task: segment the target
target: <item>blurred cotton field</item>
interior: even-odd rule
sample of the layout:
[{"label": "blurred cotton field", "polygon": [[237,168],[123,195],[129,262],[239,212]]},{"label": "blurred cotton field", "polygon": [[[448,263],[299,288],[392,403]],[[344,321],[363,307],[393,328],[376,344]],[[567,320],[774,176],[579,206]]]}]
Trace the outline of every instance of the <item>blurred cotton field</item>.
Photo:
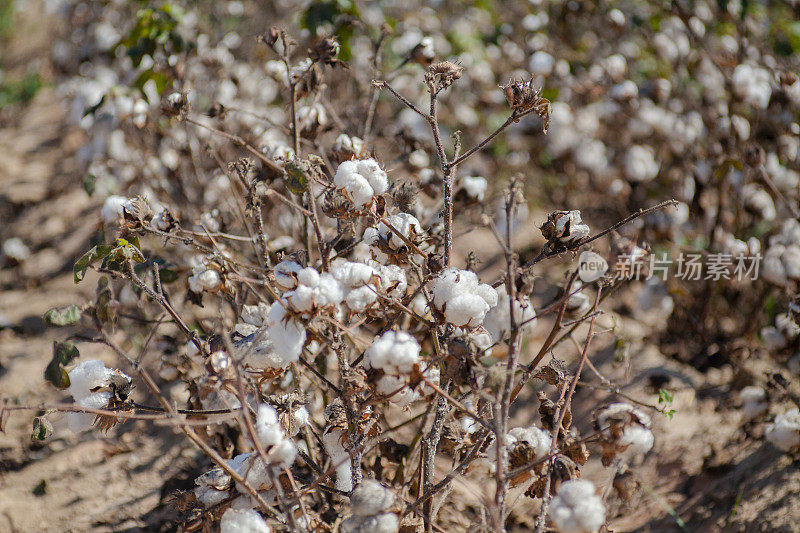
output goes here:
[{"label": "blurred cotton field", "polygon": [[800,511],[796,462],[800,455],[800,85],[800,3],[683,0],[661,3],[637,1],[319,2],[12,0],[0,5],[0,150],[8,155],[0,179],[0,509],[9,531],[429,532],[434,531],[795,531]]}]

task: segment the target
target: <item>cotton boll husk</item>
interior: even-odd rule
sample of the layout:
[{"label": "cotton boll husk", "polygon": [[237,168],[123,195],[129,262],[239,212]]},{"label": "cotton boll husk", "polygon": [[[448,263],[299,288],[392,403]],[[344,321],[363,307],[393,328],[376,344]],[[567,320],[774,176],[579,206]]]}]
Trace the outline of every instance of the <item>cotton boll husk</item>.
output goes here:
[{"label": "cotton boll husk", "polygon": [[223,515],[220,524],[220,533],[271,533],[272,529],[264,520],[259,513],[254,510],[242,510],[228,509]]},{"label": "cotton boll husk", "polygon": [[577,479],[564,482],[559,488],[557,495],[552,499],[548,513],[553,523],[560,533],[594,533],[601,528],[605,520],[605,509],[601,499],[597,495],[593,484],[586,480]]},{"label": "cotton boll husk", "polygon": [[800,446],[800,412],[796,407],[776,416],[774,422],[768,425],[765,431],[765,438],[772,444],[783,451],[788,452]]}]

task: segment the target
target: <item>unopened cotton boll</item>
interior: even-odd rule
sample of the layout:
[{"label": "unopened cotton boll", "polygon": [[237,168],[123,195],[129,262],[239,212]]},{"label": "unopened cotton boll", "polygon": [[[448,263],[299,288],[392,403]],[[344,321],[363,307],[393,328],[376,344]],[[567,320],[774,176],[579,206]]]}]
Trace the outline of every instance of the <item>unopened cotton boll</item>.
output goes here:
[{"label": "unopened cotton boll", "polygon": [[230,508],[224,513],[220,522],[220,533],[271,533],[272,529],[264,520],[259,513],[252,509],[246,510],[237,510]]},{"label": "unopened cotton boll", "polygon": [[374,159],[365,159],[346,161],[340,164],[336,171],[334,178],[334,185],[339,189],[345,192],[356,207],[365,207],[371,202],[373,197],[384,193],[388,186],[388,179],[386,174]]},{"label": "unopened cotton boll", "polygon": [[632,147],[626,152],[623,163],[625,175],[630,181],[637,182],[641,182],[648,181],[656,177],[659,171],[659,164],[655,160],[653,152],[649,147],[637,146]]},{"label": "unopened cotton boll", "polygon": [[800,412],[796,407],[776,416],[774,422],[768,425],[765,431],[765,438],[772,444],[783,451],[788,452],[800,447]]},{"label": "unopened cotton boll", "polygon": [[605,521],[605,508],[600,497],[596,494],[594,485],[590,481],[578,479],[564,482],[559,488],[556,496],[552,499],[548,513],[554,525],[560,533],[594,533],[598,531]]}]

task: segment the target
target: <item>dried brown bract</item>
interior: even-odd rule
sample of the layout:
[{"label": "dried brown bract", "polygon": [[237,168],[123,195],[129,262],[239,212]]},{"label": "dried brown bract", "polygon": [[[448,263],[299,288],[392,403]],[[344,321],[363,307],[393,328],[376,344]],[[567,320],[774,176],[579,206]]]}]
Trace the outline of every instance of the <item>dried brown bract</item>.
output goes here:
[{"label": "dried brown bract", "polygon": [[509,105],[514,111],[515,115],[527,114],[529,112],[536,112],[543,121],[543,130],[545,134],[549,128],[550,120],[550,102],[541,96],[541,89],[534,88],[532,84],[534,80],[523,81],[511,79],[507,84],[499,86]]},{"label": "dried brown bract", "polygon": [[461,77],[464,68],[454,63],[447,61],[442,61],[430,65],[425,75],[425,82],[431,94],[437,94],[451,86],[456,81]]},{"label": "dried brown bract", "polygon": [[338,65],[343,66],[346,65],[336,57],[340,50],[340,45],[332,35],[319,40],[309,51],[309,56],[313,61],[334,66]]}]

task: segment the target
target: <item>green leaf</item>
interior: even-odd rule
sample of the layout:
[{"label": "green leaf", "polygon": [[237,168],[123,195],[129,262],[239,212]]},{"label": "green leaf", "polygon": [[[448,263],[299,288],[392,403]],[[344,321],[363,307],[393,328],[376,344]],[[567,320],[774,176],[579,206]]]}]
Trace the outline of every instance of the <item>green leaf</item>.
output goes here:
[{"label": "green leaf", "polygon": [[63,365],[69,364],[80,355],[78,349],[70,342],[66,341],[64,342],[58,342],[54,343],[53,360]]},{"label": "green leaf", "polygon": [[111,253],[113,249],[110,245],[101,244],[96,246],[95,246],[78,259],[73,267],[74,281],[75,283],[79,283],[85,276],[85,274],[88,269],[93,263],[106,257]]},{"label": "green leaf", "polygon": [[304,192],[308,189],[308,180],[305,169],[303,167],[298,161],[288,161],[284,167],[285,173],[284,180],[287,187],[292,193],[298,196],[302,196]]},{"label": "green leaf", "polygon": [[63,389],[69,387],[70,383],[69,376],[63,366],[70,363],[79,356],[79,351],[71,342],[54,342],[53,355],[44,372],[44,379],[58,388]]},{"label": "green leaf", "polygon": [[46,490],[47,486],[46,480],[42,479],[32,490],[32,494],[36,496],[41,496],[45,494],[46,494]]},{"label": "green leaf", "polygon": [[82,181],[82,185],[85,191],[90,198],[93,195],[96,189],[96,184],[97,178],[93,173],[88,173],[84,175]]},{"label": "green leaf", "polygon": [[48,420],[43,416],[38,416],[33,419],[31,438],[35,440],[44,441],[53,433],[53,427],[49,420]]},{"label": "green leaf", "polygon": [[68,373],[54,360],[52,360],[47,366],[44,372],[44,376],[45,380],[51,383],[56,387],[60,389],[65,389],[69,387],[70,383]]},{"label": "green leaf", "polygon": [[60,327],[76,324],[80,318],[81,312],[79,307],[73,304],[67,306],[50,309],[43,316],[43,320],[45,324],[49,326]]}]

